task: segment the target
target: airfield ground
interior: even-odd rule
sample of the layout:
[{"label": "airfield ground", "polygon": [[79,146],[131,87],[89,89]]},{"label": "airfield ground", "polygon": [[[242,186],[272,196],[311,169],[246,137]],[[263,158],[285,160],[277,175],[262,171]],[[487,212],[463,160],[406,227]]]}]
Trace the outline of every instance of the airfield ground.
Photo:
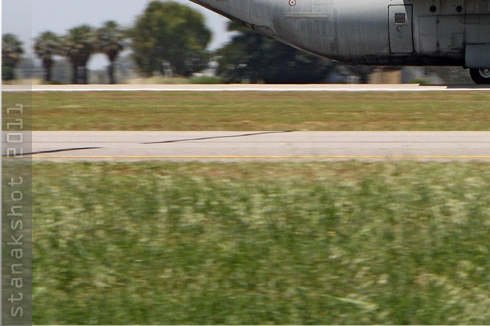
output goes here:
[{"label": "airfield ground", "polygon": [[[490,268],[490,170],[488,162],[367,162],[195,163],[159,162],[127,163],[33,163],[34,324],[380,324],[489,324],[490,294],[488,275]],[[490,130],[490,94],[486,93],[278,93],[100,93],[33,93],[33,129],[38,130],[424,130]],[[3,95],[15,103],[15,92]]]},{"label": "airfield ground", "polygon": [[[90,92],[74,92],[32,93],[33,111],[33,130],[121,130],[210,131],[295,130],[324,131],[364,131],[459,130],[490,131],[490,92],[469,91],[465,92],[298,92]],[[14,93],[4,93],[4,101],[15,103],[15,98],[23,95]]]}]

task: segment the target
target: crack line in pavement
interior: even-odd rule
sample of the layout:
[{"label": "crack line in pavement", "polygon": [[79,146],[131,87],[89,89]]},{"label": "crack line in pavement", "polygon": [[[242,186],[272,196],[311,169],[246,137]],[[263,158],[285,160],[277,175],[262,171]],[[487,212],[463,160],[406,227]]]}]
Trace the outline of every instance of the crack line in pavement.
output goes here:
[{"label": "crack line in pavement", "polygon": [[172,140],[163,141],[151,142],[146,142],[141,144],[154,144],[175,143],[180,142],[195,141],[208,140],[213,139],[232,138],[247,137],[268,134],[285,133],[289,133],[294,131],[292,130],[286,130],[284,131],[273,131],[263,132],[249,133],[232,135],[214,136],[195,138],[182,139]]},{"label": "crack line in pavement", "polygon": [[[82,147],[78,148],[72,148],[60,149],[48,150],[32,152],[22,154],[21,156],[32,155],[43,154],[56,153],[60,152],[77,151],[84,150],[97,149],[104,148],[102,147]],[[1,156],[4,157],[9,157],[9,155],[5,154]]]}]

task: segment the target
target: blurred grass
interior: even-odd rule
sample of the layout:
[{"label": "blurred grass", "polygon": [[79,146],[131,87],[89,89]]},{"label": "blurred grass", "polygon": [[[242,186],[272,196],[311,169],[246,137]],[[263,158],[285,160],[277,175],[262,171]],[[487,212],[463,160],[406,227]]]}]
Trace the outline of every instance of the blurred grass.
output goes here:
[{"label": "blurred grass", "polygon": [[[33,112],[33,130],[163,130],[167,131],[204,130],[220,131],[225,130],[237,131],[250,130],[310,130],[315,131],[342,130],[408,130],[490,130],[490,94],[482,92],[392,92],[341,93],[321,92],[140,92],[115,92],[41,93],[32,93]],[[5,93],[4,97],[10,99],[19,95],[14,93]]]},{"label": "blurred grass", "polygon": [[34,324],[451,324],[490,324],[490,169],[487,163],[421,163],[404,161],[399,162],[280,163],[276,164],[248,163],[209,164],[199,163],[35,163],[33,167],[34,264]]}]

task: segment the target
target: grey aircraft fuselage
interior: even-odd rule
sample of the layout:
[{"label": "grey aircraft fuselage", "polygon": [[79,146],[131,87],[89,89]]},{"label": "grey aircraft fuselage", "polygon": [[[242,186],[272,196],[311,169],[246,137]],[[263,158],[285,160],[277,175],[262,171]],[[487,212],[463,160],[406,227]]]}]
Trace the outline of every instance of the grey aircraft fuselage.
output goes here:
[{"label": "grey aircraft fuselage", "polygon": [[295,47],[317,55],[352,64],[379,65],[435,65],[462,66],[470,69],[470,73],[475,83],[490,84],[490,0],[189,0],[232,19],[240,21],[260,33]]}]

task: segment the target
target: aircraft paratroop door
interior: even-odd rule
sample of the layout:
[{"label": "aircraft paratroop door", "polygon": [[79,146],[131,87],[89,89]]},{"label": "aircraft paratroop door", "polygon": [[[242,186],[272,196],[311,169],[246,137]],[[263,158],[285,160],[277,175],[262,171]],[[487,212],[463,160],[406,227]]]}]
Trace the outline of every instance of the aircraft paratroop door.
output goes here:
[{"label": "aircraft paratroop door", "polygon": [[389,31],[390,51],[394,54],[408,54],[414,52],[413,41],[413,30],[412,26],[413,10],[412,5],[389,5]]}]

